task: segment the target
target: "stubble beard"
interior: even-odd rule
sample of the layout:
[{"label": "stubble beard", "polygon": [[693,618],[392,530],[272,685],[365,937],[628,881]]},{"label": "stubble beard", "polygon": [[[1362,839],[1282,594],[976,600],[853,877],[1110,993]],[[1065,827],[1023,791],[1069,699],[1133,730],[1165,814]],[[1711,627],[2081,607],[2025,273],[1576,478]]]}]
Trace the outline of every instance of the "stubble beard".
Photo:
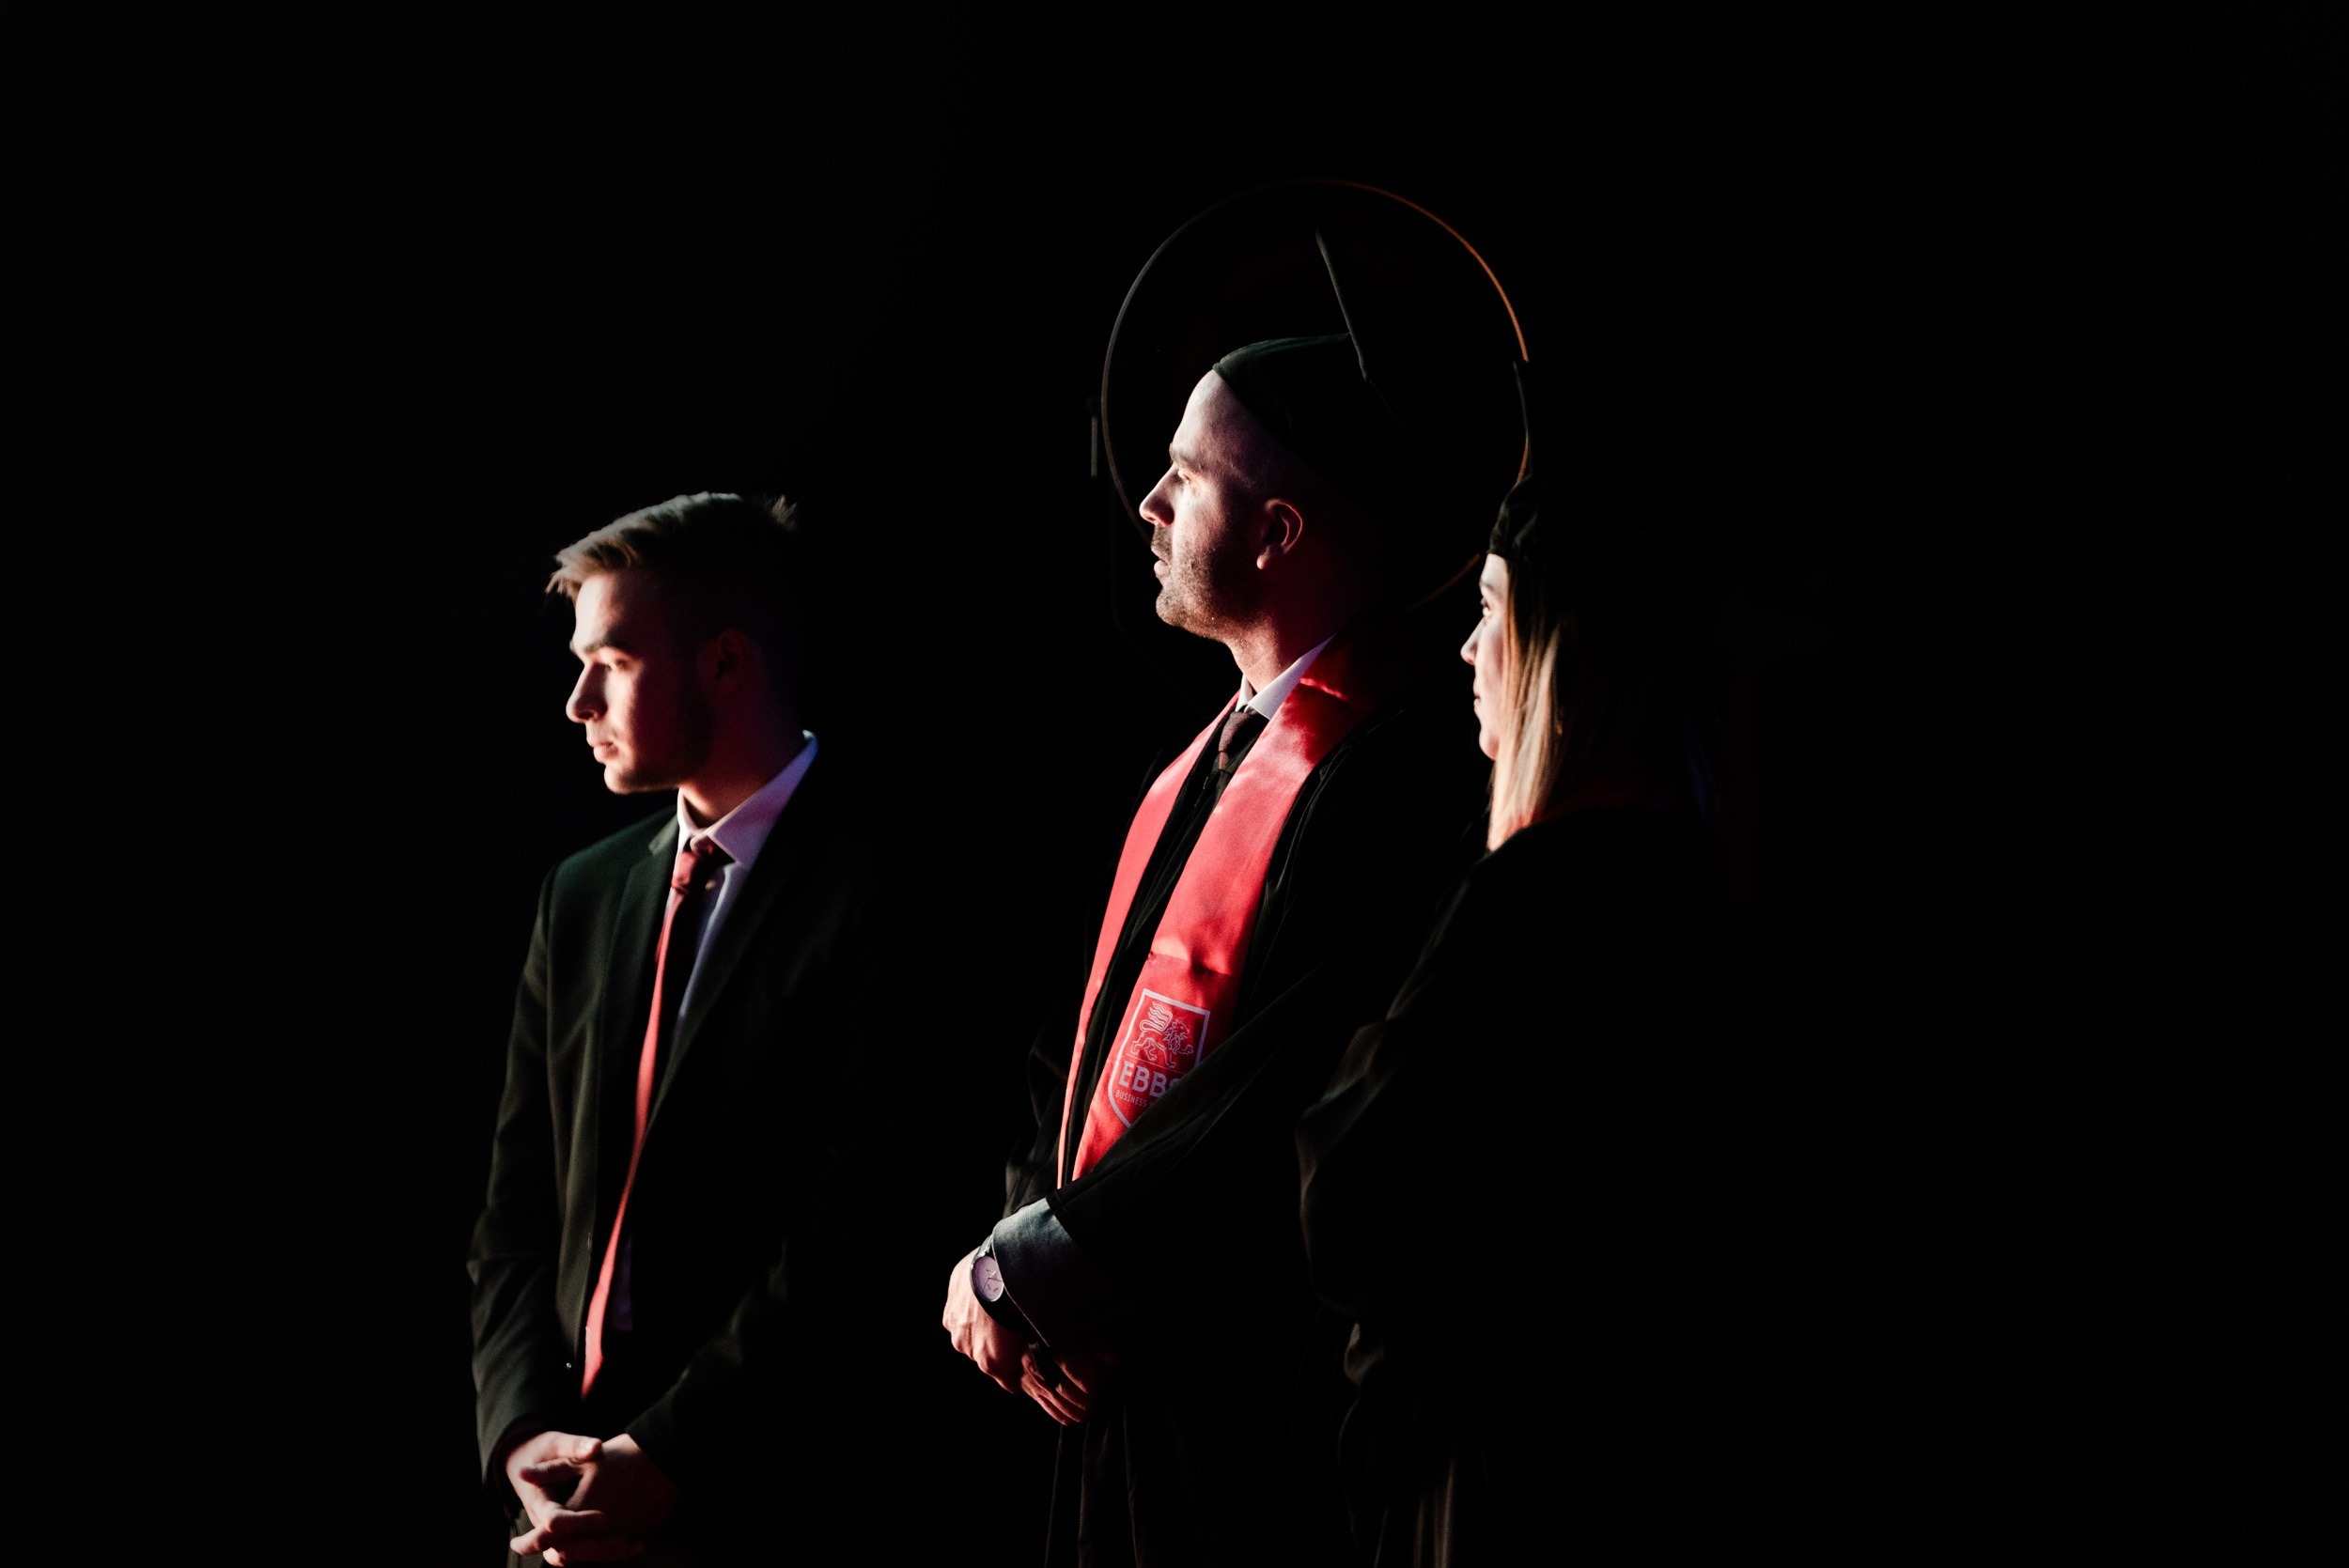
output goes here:
[{"label": "stubble beard", "polygon": [[1193,553],[1173,559],[1156,603],[1157,614],[1168,624],[1191,634],[1219,642],[1249,620],[1256,607],[1251,590],[1255,586],[1245,560],[1235,563],[1235,571],[1219,574],[1214,558]]},{"label": "stubble beard", "polygon": [[664,776],[670,769],[650,769],[638,766],[632,766],[625,769],[614,764],[605,768],[605,782],[608,791],[616,795],[629,795],[652,792],[675,787],[680,780]]}]

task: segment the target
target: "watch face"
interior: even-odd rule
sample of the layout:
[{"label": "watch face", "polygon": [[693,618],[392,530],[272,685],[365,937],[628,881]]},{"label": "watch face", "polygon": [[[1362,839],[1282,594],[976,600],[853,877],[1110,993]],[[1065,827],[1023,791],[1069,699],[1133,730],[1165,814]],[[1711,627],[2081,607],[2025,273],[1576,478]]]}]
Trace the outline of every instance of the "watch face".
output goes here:
[{"label": "watch face", "polygon": [[983,1299],[989,1302],[999,1300],[1004,1293],[1004,1286],[997,1263],[992,1257],[981,1256],[975,1260],[973,1269],[974,1288]]}]

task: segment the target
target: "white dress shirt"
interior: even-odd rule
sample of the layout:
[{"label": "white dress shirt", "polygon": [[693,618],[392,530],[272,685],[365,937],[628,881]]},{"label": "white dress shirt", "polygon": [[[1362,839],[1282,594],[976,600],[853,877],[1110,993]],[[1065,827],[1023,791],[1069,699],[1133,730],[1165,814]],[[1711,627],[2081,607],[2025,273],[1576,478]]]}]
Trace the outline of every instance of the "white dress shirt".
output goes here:
[{"label": "white dress shirt", "polygon": [[1269,720],[1335,634],[1331,634],[1301,655],[1260,691],[1251,692],[1245,675],[1242,684],[1242,703]]},{"label": "white dress shirt", "polygon": [[813,732],[802,731],[803,744],[792,761],[765,784],[715,823],[706,828],[695,825],[681,791],[677,800],[680,844],[712,842],[731,859],[721,870],[718,886],[703,922],[695,951],[695,960],[676,1017],[686,1017],[713,944],[777,821],[815,760],[818,745]]}]

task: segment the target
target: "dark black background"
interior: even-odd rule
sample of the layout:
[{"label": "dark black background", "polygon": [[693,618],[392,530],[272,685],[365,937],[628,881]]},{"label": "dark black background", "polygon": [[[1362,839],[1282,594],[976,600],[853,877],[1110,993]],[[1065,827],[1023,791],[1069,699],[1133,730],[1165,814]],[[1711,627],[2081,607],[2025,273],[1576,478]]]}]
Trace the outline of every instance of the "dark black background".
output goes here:
[{"label": "dark black background", "polygon": [[[284,1147],[255,1178],[288,1239],[261,1266],[299,1275],[317,1341],[278,1395],[312,1421],[322,1404],[401,1458],[398,1498],[363,1545],[437,1562],[495,1549],[471,1443],[463,1252],[484,1176],[510,994],[545,868],[645,809],[609,797],[562,711],[568,612],[541,594],[552,551],[630,508],[700,488],[786,493],[802,504],[829,563],[817,726],[826,743],[887,759],[907,813],[950,829],[928,940],[990,944],[1004,978],[972,1048],[972,1111],[1018,1131],[1019,1051],[1078,970],[1124,814],[1152,753],[1190,733],[1230,680],[1228,662],[1155,626],[1147,559],[1088,464],[1087,402],[1124,289],[1159,240],[1207,203],[1275,178],[1366,180],[1426,205],[1475,242],[1513,295],[1541,373],[1634,382],[1670,413],[1741,592],[1728,644],[1759,692],[1760,877],[1742,957],[1753,1051],[1786,1090],[1772,1110],[1808,1190],[1795,1249],[1823,1270],[1809,1421],[1857,1430],[1935,1509],[2014,1455],[1964,1441],[2003,1402],[2022,1264],[1990,1245],[2031,1120],[1990,1078],[2003,1049],[1984,1028],[2048,961],[2043,910],[2011,909],[1995,885],[2016,848],[1995,804],[2053,574],[2004,570],[2020,538],[2046,563],[2089,543],[2045,475],[2065,391],[2066,224],[2046,116],[1951,95],[1797,91],[1660,70],[1595,100],[1516,57],[1447,61],[1436,94],[1400,49],[1390,59],[1189,86],[1149,69],[1011,75],[801,59],[786,85],[665,76],[567,92],[485,78],[383,98],[326,152],[283,154],[303,211],[258,290],[285,371],[272,405],[290,499],[269,572],[298,563],[307,587],[251,594],[242,612],[302,650],[266,716],[278,777],[269,812],[333,844],[334,904],[271,948],[288,1008],[308,1020],[275,1060]],[[1011,1561],[1040,1522],[1046,1423],[1006,1404],[990,1452],[969,1462],[926,1451],[909,1413],[909,1476],[958,1473],[933,1497],[992,1491]],[[992,1212],[991,1171],[967,1170],[973,1237]]]}]

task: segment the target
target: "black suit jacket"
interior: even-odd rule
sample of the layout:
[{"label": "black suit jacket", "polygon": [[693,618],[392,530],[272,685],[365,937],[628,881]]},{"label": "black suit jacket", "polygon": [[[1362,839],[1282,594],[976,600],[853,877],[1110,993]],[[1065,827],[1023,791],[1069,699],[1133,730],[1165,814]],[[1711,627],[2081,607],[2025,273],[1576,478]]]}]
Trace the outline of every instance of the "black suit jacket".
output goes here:
[{"label": "black suit jacket", "polygon": [[680,1521],[826,1485],[845,1457],[834,1381],[875,1367],[855,1346],[880,1325],[863,1304],[874,1292],[903,1288],[845,1218],[842,1191],[859,1180],[850,1149],[872,1147],[863,1116],[848,1114],[904,1068],[874,1010],[887,865],[835,758],[820,755],[771,831],[698,975],[656,1091],[630,1211],[634,1328],[583,1410],[578,1393],[584,1317],[624,1180],[632,1135],[632,1094],[677,834],[674,814],[642,823],[564,861],[546,880],[515,1012],[489,1194],[471,1249],[478,1436],[485,1465],[517,1421],[607,1436],[624,1427],[681,1488]]}]

